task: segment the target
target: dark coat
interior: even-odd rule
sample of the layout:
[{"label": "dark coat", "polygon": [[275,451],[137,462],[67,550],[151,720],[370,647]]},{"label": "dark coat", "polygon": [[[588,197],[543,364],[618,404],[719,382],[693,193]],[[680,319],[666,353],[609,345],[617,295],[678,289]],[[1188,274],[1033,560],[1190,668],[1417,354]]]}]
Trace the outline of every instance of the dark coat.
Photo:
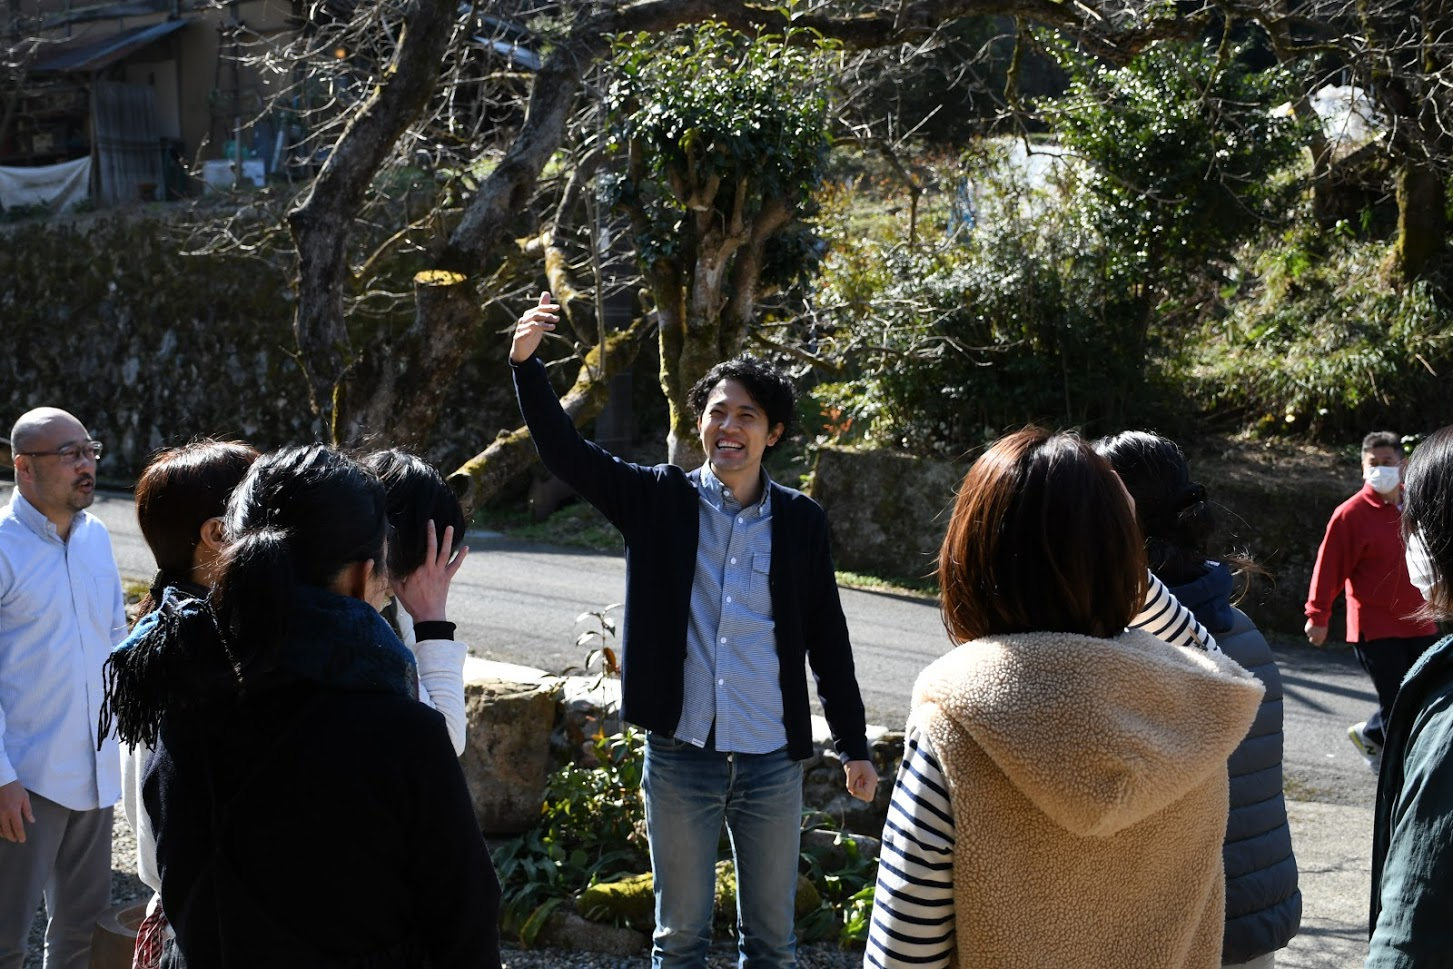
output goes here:
[{"label": "dark coat", "polygon": [[417,701],[391,692],[340,688],[294,679],[250,691],[246,697],[163,718],[158,748],[143,781],[143,798],[155,826],[164,911],[177,933],[177,944],[163,965],[196,969],[239,967],[371,969],[417,967],[498,969],[499,887],[441,716]]},{"label": "dark coat", "polygon": [[[622,718],[652,731],[673,735],[681,718],[690,603],[699,531],[699,497],[693,474],[671,465],[643,466],[626,462],[581,437],[550,386],[543,364],[534,358],[512,368],[519,405],[544,465],[603,513],[623,535],[627,550],[625,610],[622,635]],[[868,759],[865,714],[856,679],[850,641],[837,590],[825,513],[811,498],[773,482],[771,486],[772,557],[769,577],[789,755],[798,760],[809,758],[813,751],[805,663],[811,665],[825,716],[844,760]]]},{"label": "dark coat", "polygon": [[1370,919],[1371,939],[1366,969],[1405,969],[1453,966],[1453,639],[1450,635],[1428,650],[1415,664],[1400,688],[1386,731],[1374,819]]},{"label": "dark coat", "polygon": [[1231,605],[1232,577],[1225,565],[1217,564],[1199,579],[1170,590],[1215,637],[1223,652],[1260,679],[1266,690],[1251,730],[1229,759],[1230,811],[1223,854],[1226,876],[1226,920],[1222,960],[1229,964],[1242,963],[1284,947],[1300,928],[1302,902],[1283,789],[1283,693],[1280,673],[1265,638],[1246,615]]}]

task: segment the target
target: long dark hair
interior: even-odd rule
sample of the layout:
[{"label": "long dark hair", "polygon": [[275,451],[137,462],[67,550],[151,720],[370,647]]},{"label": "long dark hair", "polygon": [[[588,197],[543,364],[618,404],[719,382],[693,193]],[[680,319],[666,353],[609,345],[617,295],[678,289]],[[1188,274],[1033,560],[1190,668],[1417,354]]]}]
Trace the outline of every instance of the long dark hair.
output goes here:
[{"label": "long dark hair", "polygon": [[1173,587],[1188,584],[1206,573],[1208,559],[1224,561],[1245,578],[1266,572],[1245,553],[1223,551],[1216,555],[1211,543],[1219,528],[1219,519],[1203,485],[1193,478],[1185,455],[1176,443],[1147,431],[1127,431],[1095,442],[1095,451],[1108,460],[1134,499],[1137,520],[1144,535],[1149,568],[1160,580]]},{"label": "long dark hair", "polygon": [[457,551],[465,539],[466,523],[460,502],[439,471],[412,453],[399,449],[391,449],[371,453],[363,459],[363,465],[375,474],[383,485],[387,494],[387,517],[392,530],[388,550],[388,571],[390,575],[402,579],[413,573],[422,563],[426,554],[427,523],[432,520],[435,525],[437,540],[442,541],[446,527],[453,527],[452,550]]},{"label": "long dark hair", "polygon": [[1402,531],[1405,542],[1415,534],[1426,550],[1433,584],[1422,613],[1427,618],[1442,620],[1453,618],[1453,589],[1449,581],[1453,576],[1453,424],[1437,430],[1418,445],[1408,462],[1402,516]]},{"label": "long dark hair", "polygon": [[141,532],[158,566],[150,589],[141,602],[139,615],[146,615],[158,607],[164,587],[191,581],[194,558],[203,524],[224,514],[229,497],[260,453],[247,443],[204,439],[157,453],[140,474],[135,490],[136,510]]},{"label": "long dark hair", "polygon": [[246,680],[251,672],[270,669],[286,631],[294,586],[329,587],[347,565],[370,560],[382,571],[387,528],[385,491],[375,476],[354,460],[323,444],[287,448],[260,458],[232,495],[224,521],[226,543],[212,597],[218,627]]},{"label": "long dark hair", "polygon": [[938,571],[944,625],[955,641],[968,641],[985,635],[1032,631],[1064,631],[1105,638],[1122,633],[1144,601],[1147,581],[1142,539],[1123,490],[1107,462],[1076,435],[1028,428],[997,440],[969,469],[959,490],[940,554]]}]

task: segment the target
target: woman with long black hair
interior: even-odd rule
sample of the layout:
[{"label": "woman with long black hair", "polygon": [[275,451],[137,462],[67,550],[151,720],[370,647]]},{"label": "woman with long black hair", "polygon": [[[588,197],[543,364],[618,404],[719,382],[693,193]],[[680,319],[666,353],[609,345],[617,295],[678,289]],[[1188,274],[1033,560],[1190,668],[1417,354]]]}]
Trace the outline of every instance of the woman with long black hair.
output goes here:
[{"label": "woman with long black hair", "polygon": [[233,494],[223,524],[224,547],[208,609],[177,613],[171,633],[185,648],[115,697],[117,724],[157,722],[156,751],[143,783],[143,799],[156,830],[163,903],[177,937],[161,962],[166,967],[498,967],[498,886],[443,719],[418,701],[415,659],[376,611],[387,591],[385,490],[370,471],[327,446],[287,448],[259,459]]},{"label": "woman with long black hair", "polygon": [[[1449,965],[1453,944],[1453,838],[1449,820],[1453,817],[1453,636],[1446,636],[1425,652],[1412,667],[1399,690],[1386,731],[1374,818],[1368,969],[1403,969]],[[1426,581],[1427,605],[1421,617],[1446,621],[1453,618],[1453,425],[1436,431],[1420,443],[1409,460],[1402,514],[1402,534],[1409,550],[1410,568]]]}]

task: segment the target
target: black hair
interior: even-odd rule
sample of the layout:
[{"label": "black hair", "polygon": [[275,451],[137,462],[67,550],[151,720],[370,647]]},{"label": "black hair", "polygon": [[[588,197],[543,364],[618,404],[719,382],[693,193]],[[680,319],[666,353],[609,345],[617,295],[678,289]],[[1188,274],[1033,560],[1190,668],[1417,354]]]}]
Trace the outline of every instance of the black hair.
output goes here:
[{"label": "black hair", "polygon": [[372,453],[363,459],[362,464],[379,478],[387,493],[387,515],[392,531],[387,557],[389,575],[401,578],[411,575],[423,562],[426,554],[427,522],[434,521],[437,539],[442,542],[446,527],[453,527],[452,550],[457,551],[465,539],[466,523],[461,504],[439,471],[412,453],[399,449],[389,449]]},{"label": "black hair", "polygon": [[[716,365],[692,386],[688,394],[688,402],[694,417],[699,422],[713,389],[724,380],[732,380],[741,385],[752,399],[765,411],[769,430],[779,424],[784,428],[778,443],[791,433],[795,424],[796,390],[787,375],[777,367],[763,360],[749,356],[742,356]],[[770,453],[775,444],[767,446],[766,451]]]},{"label": "black hair", "polygon": [[223,525],[227,542],[212,597],[218,627],[246,680],[250,672],[268,670],[286,632],[294,586],[328,587],[349,564],[371,560],[382,571],[387,526],[385,490],[377,478],[359,463],[326,445],[317,444],[283,449],[260,458],[231,496]]},{"label": "black hair", "polygon": [[1367,434],[1363,439],[1361,447],[1361,454],[1370,454],[1374,449],[1385,447],[1392,448],[1402,455],[1401,440],[1396,433],[1389,431],[1377,431]]},{"label": "black hair", "polygon": [[158,567],[151,588],[140,604],[139,615],[145,615],[159,605],[164,587],[190,581],[195,553],[203,524],[224,514],[230,494],[242,480],[260,452],[245,443],[203,439],[157,453],[141,473],[135,488],[136,514],[141,531]]},{"label": "black hair", "polygon": [[1453,424],[1439,429],[1421,442],[1411,456],[1407,471],[1402,514],[1402,532],[1405,542],[1416,534],[1426,551],[1433,585],[1422,613],[1425,617],[1442,620],[1453,618],[1453,591],[1448,580],[1453,576]]},{"label": "black hair", "polygon": [[1207,573],[1206,561],[1217,557],[1245,575],[1265,572],[1247,554],[1213,554],[1212,541],[1220,523],[1203,485],[1194,480],[1182,449],[1172,441],[1149,432],[1130,431],[1097,440],[1095,449],[1114,469],[1135,501],[1137,521],[1145,538],[1148,567],[1161,581],[1172,587],[1186,584]]}]

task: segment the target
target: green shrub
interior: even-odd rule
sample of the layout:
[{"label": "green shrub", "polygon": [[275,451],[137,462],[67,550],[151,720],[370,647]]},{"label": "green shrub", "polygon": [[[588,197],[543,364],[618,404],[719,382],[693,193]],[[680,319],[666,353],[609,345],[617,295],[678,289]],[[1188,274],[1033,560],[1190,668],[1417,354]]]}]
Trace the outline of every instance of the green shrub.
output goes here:
[{"label": "green shrub", "polygon": [[1377,424],[1413,430],[1437,425],[1447,419],[1445,384],[1439,378],[1453,369],[1453,318],[1447,294],[1434,279],[1397,290],[1383,272],[1392,248],[1387,244],[1326,237],[1303,228],[1273,242],[1257,255],[1225,318],[1206,325],[1197,343],[1186,390],[1215,420],[1266,434],[1292,433],[1326,439],[1359,437]]},{"label": "green shrub", "polygon": [[798,914],[796,929],[799,939],[804,942],[835,941],[844,947],[865,944],[870,923],[878,866],[876,860],[862,856],[854,839],[840,832],[837,843],[843,853],[843,860],[837,866],[830,866],[807,852],[803,853],[807,880],[817,888],[821,896],[820,904],[812,911]]},{"label": "green shrub", "polygon": [[642,737],[629,728],[622,734],[594,738],[595,766],[565,765],[550,775],[540,824],[528,834],[496,843],[492,855],[502,887],[502,929],[526,944],[533,943],[549,914],[583,887],[624,877],[649,869],[649,857],[644,838],[644,811],[639,791],[644,760]]},{"label": "green shrub", "polygon": [[1058,137],[1058,146],[1034,145],[1031,151],[1056,158],[1043,185],[1028,185],[1026,160],[1010,157],[1011,141],[986,142],[963,161],[972,178],[972,210],[958,245],[898,246],[825,229],[832,243],[816,298],[816,352],[837,362],[840,378],[816,389],[825,437],[953,457],[1025,421],[1079,426],[1094,434],[1190,410],[1166,374],[1177,371],[1184,356],[1184,329],[1211,309],[1236,245],[1285,206],[1293,180],[1276,176],[1295,158],[1297,130],[1269,113],[1287,79],[1280,73],[1250,74],[1228,51],[1159,42],[1121,69],[1100,67],[1063,54],[1074,81],[1067,97],[1041,106]]}]

